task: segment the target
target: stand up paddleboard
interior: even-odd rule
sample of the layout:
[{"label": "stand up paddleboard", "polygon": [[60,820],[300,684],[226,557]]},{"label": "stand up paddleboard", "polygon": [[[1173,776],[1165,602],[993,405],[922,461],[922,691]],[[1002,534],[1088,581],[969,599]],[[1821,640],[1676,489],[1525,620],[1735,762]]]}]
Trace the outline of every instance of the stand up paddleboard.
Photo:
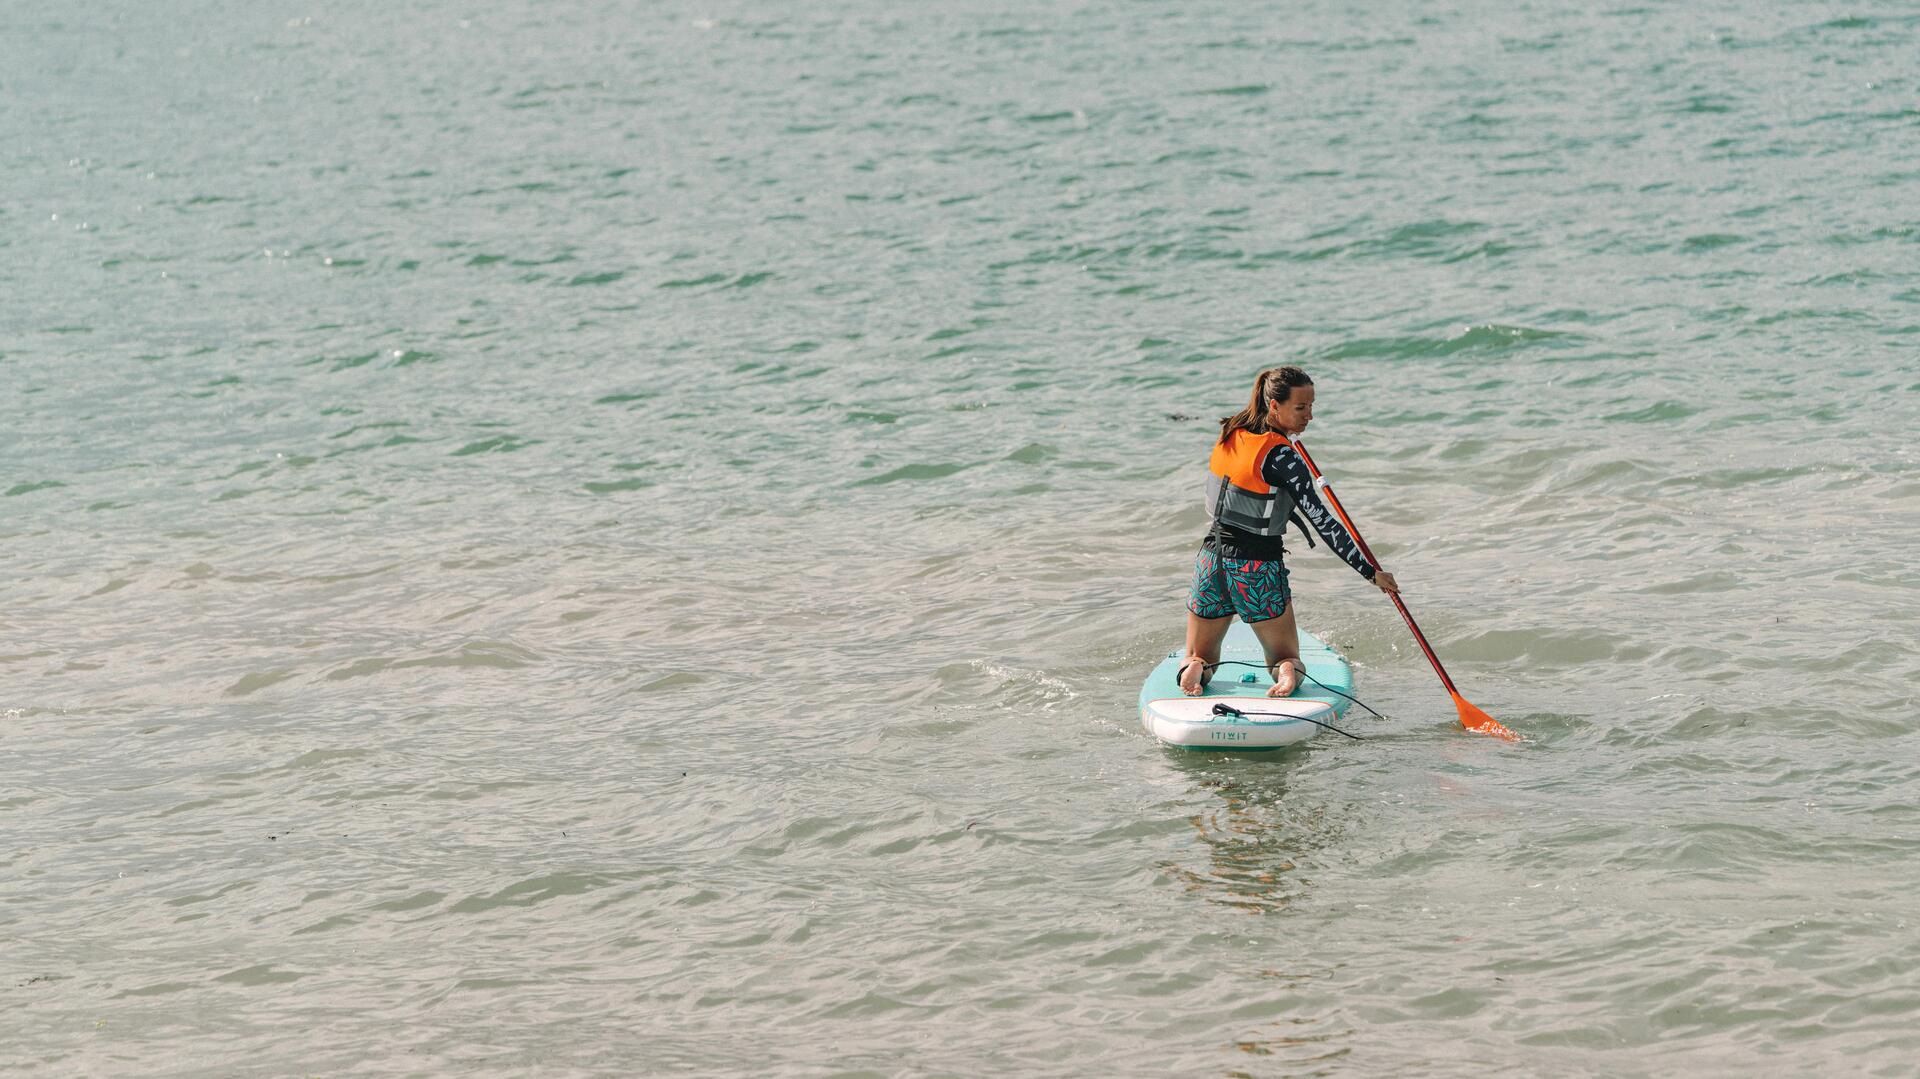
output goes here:
[{"label": "stand up paddleboard", "polygon": [[[1202,696],[1188,697],[1181,690],[1177,681],[1184,648],[1173,651],[1153,669],[1142,685],[1139,700],[1142,723],[1147,731],[1168,747],[1208,751],[1271,751],[1317,736],[1324,729],[1308,719],[1333,724],[1344,714],[1350,702],[1305,679],[1292,697],[1271,699],[1265,695],[1274,682],[1264,667],[1264,653],[1251,628],[1237,621],[1229,628],[1220,657],[1222,661],[1244,661],[1254,666],[1228,665],[1216,668]],[[1299,635],[1301,657],[1311,678],[1330,688],[1350,695],[1354,684],[1349,663],[1317,637],[1302,631]],[[1221,703],[1244,712],[1283,713],[1280,717],[1269,715],[1217,715],[1212,708]]]}]

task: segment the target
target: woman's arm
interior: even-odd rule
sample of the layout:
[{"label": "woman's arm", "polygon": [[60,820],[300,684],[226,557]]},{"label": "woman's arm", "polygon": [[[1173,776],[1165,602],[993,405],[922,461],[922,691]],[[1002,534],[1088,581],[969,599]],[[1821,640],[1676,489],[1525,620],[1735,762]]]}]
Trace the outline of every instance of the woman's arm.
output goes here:
[{"label": "woman's arm", "polygon": [[1390,592],[1398,592],[1398,587],[1391,574],[1383,572],[1367,560],[1352,536],[1320,496],[1304,460],[1286,443],[1273,448],[1263,465],[1263,479],[1272,486],[1283,487],[1290,492],[1299,511],[1326,542],[1330,550],[1363,576]]}]

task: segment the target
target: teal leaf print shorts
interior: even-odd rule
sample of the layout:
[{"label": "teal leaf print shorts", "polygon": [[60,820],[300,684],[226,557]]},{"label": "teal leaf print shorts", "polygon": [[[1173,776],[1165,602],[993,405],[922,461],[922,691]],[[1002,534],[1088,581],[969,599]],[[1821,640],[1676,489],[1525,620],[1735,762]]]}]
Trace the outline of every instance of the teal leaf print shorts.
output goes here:
[{"label": "teal leaf print shorts", "polygon": [[1188,607],[1196,616],[1211,619],[1237,615],[1247,623],[1261,622],[1285,614],[1290,600],[1289,575],[1282,561],[1223,558],[1203,546],[1197,554]]}]

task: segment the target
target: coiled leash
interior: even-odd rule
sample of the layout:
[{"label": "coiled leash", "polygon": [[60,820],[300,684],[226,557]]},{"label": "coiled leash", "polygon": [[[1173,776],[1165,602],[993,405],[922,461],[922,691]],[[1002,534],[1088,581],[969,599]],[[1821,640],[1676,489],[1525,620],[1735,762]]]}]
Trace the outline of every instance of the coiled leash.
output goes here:
[{"label": "coiled leash", "polygon": [[[1366,740],[1361,736],[1355,735],[1327,723],[1306,717],[1277,713],[1239,710],[1223,703],[1216,703],[1212,710],[1215,715],[1250,716],[1267,716],[1290,719],[1300,719],[1355,740]],[[1304,663],[1299,663],[1302,678],[1325,691],[1348,700],[1366,710],[1379,719],[1385,719],[1378,712],[1352,695],[1325,685],[1308,673]],[[1247,661],[1220,661],[1215,663],[1203,664],[1203,670],[1210,672],[1226,665],[1236,665],[1267,669],[1269,665]]]},{"label": "coiled leash", "polygon": [[1328,723],[1308,717],[1292,715],[1285,713],[1240,710],[1223,702],[1217,702],[1212,707],[1212,713],[1217,716],[1232,716],[1238,718],[1254,716],[1266,716],[1291,720],[1305,721],[1355,740],[1366,740],[1360,736],[1347,732]]}]

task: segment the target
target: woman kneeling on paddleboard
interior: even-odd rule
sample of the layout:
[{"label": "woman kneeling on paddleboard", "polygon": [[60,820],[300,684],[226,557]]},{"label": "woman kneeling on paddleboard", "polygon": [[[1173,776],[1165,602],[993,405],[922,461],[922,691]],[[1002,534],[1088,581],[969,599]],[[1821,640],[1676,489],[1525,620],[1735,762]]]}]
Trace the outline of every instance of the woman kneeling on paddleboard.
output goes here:
[{"label": "woman kneeling on paddleboard", "polygon": [[1283,530],[1291,519],[1312,545],[1307,523],[1326,540],[1329,549],[1384,592],[1399,592],[1393,575],[1372,565],[1354,539],[1320,497],[1308,466],[1292,442],[1311,422],[1315,387],[1299,367],[1285,366],[1260,372],[1247,408],[1220,421],[1221,434],[1209,461],[1207,503],[1213,522],[1196,557],[1188,607],[1186,655],[1178,676],[1182,690],[1190,696],[1202,693],[1234,615],[1248,623],[1261,643],[1274,683],[1269,696],[1288,697],[1298,688],[1303,671],[1282,543]]}]

